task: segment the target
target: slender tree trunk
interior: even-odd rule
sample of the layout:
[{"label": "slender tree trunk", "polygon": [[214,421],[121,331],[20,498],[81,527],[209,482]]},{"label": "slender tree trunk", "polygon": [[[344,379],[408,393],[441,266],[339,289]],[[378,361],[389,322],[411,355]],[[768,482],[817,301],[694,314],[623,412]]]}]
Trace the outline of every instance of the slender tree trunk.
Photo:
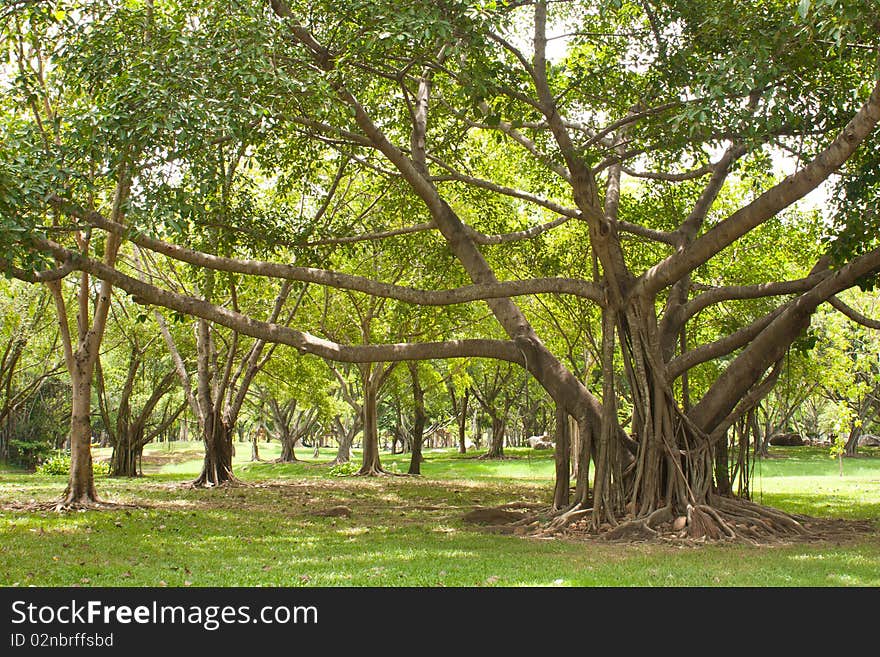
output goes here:
[{"label": "slender tree trunk", "polygon": [[375,365],[370,365],[362,368],[362,378],[364,394],[363,411],[363,433],[362,448],[363,452],[362,465],[357,474],[370,476],[384,473],[380,460],[379,448],[377,407],[378,403],[378,377],[372,376]]},{"label": "slender tree trunk", "polygon": [[424,402],[424,391],[420,383],[418,373],[418,364],[414,362],[409,362],[409,369],[412,381],[413,396],[414,402],[414,418],[411,442],[412,451],[408,474],[417,475],[421,474],[420,469],[422,459],[422,448],[424,437],[424,430],[427,419]]},{"label": "slender tree trunk", "polygon": [[559,404],[556,410],[555,453],[555,464],[556,474],[553,506],[556,510],[568,507],[570,500],[570,437],[568,415],[563,405]]},{"label": "slender tree trunk", "polygon": [[466,389],[462,399],[460,412],[457,418],[458,434],[458,439],[459,453],[466,454],[467,450],[466,443],[466,430],[468,419],[469,389]]},{"label": "slender tree trunk", "polygon": [[73,388],[70,439],[71,465],[67,487],[60,506],[95,503],[99,500],[95,488],[91,450],[91,425],[90,421],[91,403],[91,378],[92,370],[90,358],[88,368],[82,368],[82,361],[78,358],[76,367],[72,373],[72,384]]},{"label": "slender tree trunk", "polygon": [[259,440],[259,436],[258,432],[254,432],[251,437],[251,461],[260,461],[259,448],[258,444]]}]

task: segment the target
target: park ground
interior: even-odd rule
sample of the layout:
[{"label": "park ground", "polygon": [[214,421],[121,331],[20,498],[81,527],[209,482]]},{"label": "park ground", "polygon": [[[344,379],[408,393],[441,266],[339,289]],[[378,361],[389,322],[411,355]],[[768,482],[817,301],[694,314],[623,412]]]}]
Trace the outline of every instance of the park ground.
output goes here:
[{"label": "park ground", "polygon": [[[199,473],[201,443],[171,443],[148,446],[144,459],[144,478],[133,479],[96,478],[102,499],[120,505],[110,509],[59,513],[46,508],[64,489],[67,477],[32,474],[10,468],[0,469],[0,586],[45,586],[202,587],[207,586],[502,587],[693,587],[880,586],[880,448],[861,449],[861,456],[844,460],[842,477],[837,463],[823,447],[772,448],[771,456],[756,463],[752,499],[789,512],[824,519],[829,530],[810,539],[784,540],[769,544],[664,540],[648,542],[609,542],[577,535],[543,538],[513,535],[466,522],[465,515],[476,509],[514,504],[530,508],[552,500],[553,454],[513,448],[507,461],[489,461],[455,454],[453,450],[428,450],[422,476],[352,477],[321,464],[333,458],[329,449],[313,460],[311,450],[300,450],[301,464],[276,464],[278,443],[260,445],[261,462],[250,462],[250,445],[237,444],[236,473],[245,485],[218,489],[194,489],[186,485]],[[406,472],[409,455],[382,455],[388,470]],[[95,450],[97,463],[109,456],[109,450]]]}]

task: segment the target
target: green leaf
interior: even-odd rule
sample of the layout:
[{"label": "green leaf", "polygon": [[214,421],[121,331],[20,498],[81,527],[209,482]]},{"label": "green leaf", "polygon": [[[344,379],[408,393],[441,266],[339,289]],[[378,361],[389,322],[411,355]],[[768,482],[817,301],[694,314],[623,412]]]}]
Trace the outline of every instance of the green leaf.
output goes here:
[{"label": "green leaf", "polygon": [[810,9],[811,5],[811,0],[800,0],[797,11],[799,15],[802,19],[806,19]]}]

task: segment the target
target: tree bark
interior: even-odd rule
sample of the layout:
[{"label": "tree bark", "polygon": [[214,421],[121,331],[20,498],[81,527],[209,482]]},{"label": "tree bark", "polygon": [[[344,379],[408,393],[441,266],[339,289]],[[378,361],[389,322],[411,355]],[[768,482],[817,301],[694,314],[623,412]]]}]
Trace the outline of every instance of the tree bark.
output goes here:
[{"label": "tree bark", "polygon": [[504,452],[505,430],[506,426],[505,419],[499,415],[491,415],[492,429],[492,433],[489,447],[487,451],[484,455],[484,458],[491,459],[500,459],[504,458]]},{"label": "tree bark", "polygon": [[424,431],[427,420],[424,401],[424,391],[419,380],[418,363],[410,361],[408,366],[412,382],[412,386],[414,406],[414,418],[411,439],[411,446],[412,450],[408,474],[415,475],[421,474],[420,467],[422,460],[422,448],[424,437]]},{"label": "tree bark", "polygon": [[67,487],[60,503],[62,507],[93,504],[99,501],[95,487],[91,449],[91,428],[90,415],[91,411],[92,367],[91,358],[77,358],[76,366],[71,373],[73,393],[72,401],[70,439],[71,467]]},{"label": "tree bark", "polygon": [[118,437],[113,446],[110,465],[110,477],[137,477],[142,476],[141,464],[144,445],[143,438],[143,432],[133,434],[129,431]]},{"label": "tree bark", "polygon": [[338,445],[337,453],[334,459],[329,463],[331,465],[350,462],[351,458],[351,447],[355,435],[361,430],[361,426],[363,419],[363,412],[359,417],[353,420],[352,426],[347,431],[344,427],[339,416],[334,417],[334,422]]},{"label": "tree bark", "polygon": [[213,487],[228,484],[238,483],[238,479],[233,475],[233,462],[234,448],[233,443],[234,427],[228,425],[224,418],[218,413],[213,413],[206,425],[203,435],[205,454],[201,473],[193,482],[193,487]]},{"label": "tree bark", "polygon": [[569,506],[570,498],[570,436],[568,415],[563,405],[557,405],[556,414],[555,445],[555,473],[556,471],[553,505],[555,509],[563,509]]},{"label": "tree bark", "polygon": [[378,365],[361,366],[361,372],[364,398],[363,407],[362,466],[356,474],[361,475],[372,476],[385,473],[380,461],[378,434],[378,421],[377,410],[379,377],[375,376],[375,372]]}]

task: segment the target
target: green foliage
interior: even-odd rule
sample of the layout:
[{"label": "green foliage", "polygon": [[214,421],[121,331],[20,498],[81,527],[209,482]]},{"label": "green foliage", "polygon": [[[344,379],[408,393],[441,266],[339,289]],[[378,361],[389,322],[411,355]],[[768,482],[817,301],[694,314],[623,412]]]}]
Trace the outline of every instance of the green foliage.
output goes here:
[{"label": "green foliage", "polygon": [[336,477],[343,477],[353,475],[359,470],[359,466],[355,463],[349,460],[348,462],[338,463],[330,467],[328,471],[331,476]]},{"label": "green foliage", "polygon": [[44,439],[11,438],[9,441],[9,458],[10,462],[17,464],[28,469],[38,468],[39,464],[43,464],[47,458],[53,451],[53,443]]},{"label": "green foliage", "polygon": [[[54,451],[50,456],[37,466],[36,473],[41,475],[58,476],[65,476],[69,475],[71,462],[71,458],[69,454],[62,451]],[[93,462],[93,471],[96,476],[109,476],[110,470],[110,464],[103,462]]]},{"label": "green foliage", "polygon": [[[845,175],[840,178],[836,184],[833,196],[835,209],[834,222],[826,239],[829,244],[829,251],[837,263],[845,262],[880,246],[880,214],[877,209],[877,199],[880,194],[880,154],[878,141],[875,137],[869,141],[857,155],[847,163]],[[862,291],[874,291],[880,272],[875,272],[862,278],[858,283]]]},{"label": "green foliage", "polygon": [[71,462],[71,457],[64,452],[56,451],[52,455],[37,466],[37,473],[43,475],[48,475],[65,476],[69,474]]}]

